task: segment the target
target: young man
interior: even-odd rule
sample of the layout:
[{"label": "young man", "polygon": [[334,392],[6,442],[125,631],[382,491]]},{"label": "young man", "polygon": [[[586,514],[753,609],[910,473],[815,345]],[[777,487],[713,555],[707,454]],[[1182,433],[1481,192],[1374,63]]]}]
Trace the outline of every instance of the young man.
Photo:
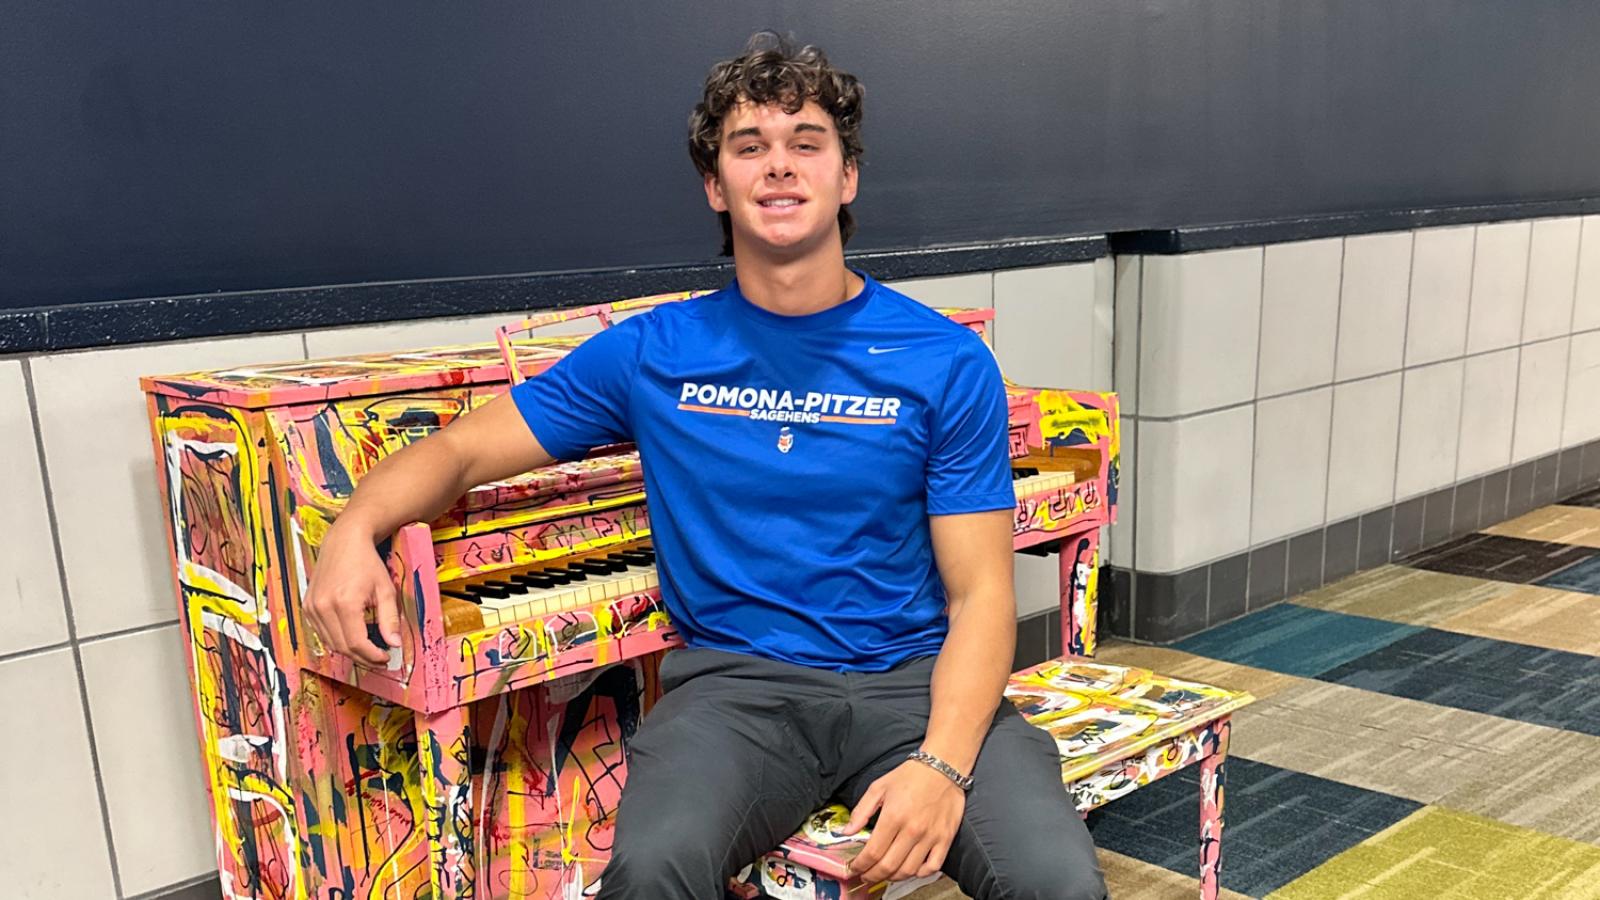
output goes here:
[{"label": "young man", "polygon": [[816,50],[756,39],[742,57],[715,65],[691,121],[690,150],[735,261],[736,280],[714,295],[656,308],[591,337],[555,367],[373,468],[327,537],[307,599],[309,617],[334,649],[380,663],[385,654],[366,640],[361,616],[370,606],[391,643],[398,640],[393,595],[373,544],[409,521],[431,519],[472,486],[625,440],[637,443],[644,465],[663,600],[687,645],[662,660],[664,694],[632,740],[611,861],[602,875],[601,897],[698,900],[720,896],[726,879],[793,833],[810,812],[834,798],[852,807],[851,831],[877,821],[856,867],[868,880],[898,880],[945,871],[972,897],[1104,898],[1090,837],[1062,787],[1054,742],[1001,699],[1015,644],[1006,409],[997,363],[976,334],[844,265],[859,174],[861,86]]}]

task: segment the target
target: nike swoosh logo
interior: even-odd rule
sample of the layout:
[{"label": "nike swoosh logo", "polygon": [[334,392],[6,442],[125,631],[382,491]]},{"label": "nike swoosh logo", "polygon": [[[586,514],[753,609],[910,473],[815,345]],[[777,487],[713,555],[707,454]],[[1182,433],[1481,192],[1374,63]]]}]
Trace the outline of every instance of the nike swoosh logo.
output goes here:
[{"label": "nike swoosh logo", "polygon": [[879,354],[893,352],[909,348],[905,346],[881,348],[875,346],[871,346],[867,349],[869,354]]}]

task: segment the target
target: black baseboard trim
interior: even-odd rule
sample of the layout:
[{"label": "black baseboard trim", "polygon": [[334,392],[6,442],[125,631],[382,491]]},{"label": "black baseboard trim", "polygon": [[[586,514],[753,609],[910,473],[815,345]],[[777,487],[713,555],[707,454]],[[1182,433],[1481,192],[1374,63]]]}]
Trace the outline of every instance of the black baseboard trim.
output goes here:
[{"label": "black baseboard trim", "polygon": [[1148,573],[1107,566],[1100,577],[1100,635],[1153,644],[1169,644],[1361,571],[1394,562],[1462,536],[1600,487],[1600,443],[1600,439],[1538,458],[1203,565],[1175,573]]},{"label": "black baseboard trim", "polygon": [[1353,213],[1298,217],[1266,221],[1226,223],[1116,232],[1108,236],[1113,254],[1170,255],[1245,246],[1260,245],[1430,227],[1548,217],[1582,215],[1600,212],[1600,196],[1588,198]]},{"label": "black baseboard trim", "polygon": [[[358,284],[149,298],[18,310],[0,310],[0,353],[17,354],[426,319],[577,306],[657,293],[719,288],[732,278],[732,261],[715,260],[690,265]],[[847,255],[848,262],[884,281],[1092,261],[1109,253],[1105,235],[1078,235],[969,245],[865,252]]]}]

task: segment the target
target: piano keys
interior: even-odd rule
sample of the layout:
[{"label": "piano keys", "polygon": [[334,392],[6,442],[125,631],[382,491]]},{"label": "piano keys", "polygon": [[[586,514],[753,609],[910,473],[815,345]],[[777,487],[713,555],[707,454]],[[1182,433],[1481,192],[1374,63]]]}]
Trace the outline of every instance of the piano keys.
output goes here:
[{"label": "piano keys", "polygon": [[[378,896],[566,897],[592,887],[608,854],[629,739],[660,693],[655,671],[662,652],[681,643],[661,603],[640,460],[632,447],[615,447],[472,489],[437,520],[405,526],[384,549],[400,598],[402,640],[385,665],[372,666],[327,653],[299,612],[322,539],[359,481],[378,460],[545,370],[584,338],[518,335],[544,324],[590,315],[603,322],[691,294],[676,294],[559,312],[501,329],[491,344],[144,378],[162,487],[222,876],[235,893],[272,898]],[[1114,396],[1008,386],[1018,550],[1061,554],[1062,591],[1072,602],[1064,633],[1092,618],[1099,529],[1114,514],[1117,461]],[[946,310],[948,316],[983,334],[992,310]]]}]

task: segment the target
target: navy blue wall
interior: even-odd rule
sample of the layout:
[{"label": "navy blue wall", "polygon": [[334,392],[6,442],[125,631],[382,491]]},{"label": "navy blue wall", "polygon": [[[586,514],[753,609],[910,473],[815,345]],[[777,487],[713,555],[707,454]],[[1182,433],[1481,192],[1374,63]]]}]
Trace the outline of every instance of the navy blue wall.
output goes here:
[{"label": "navy blue wall", "polygon": [[684,121],[709,62],[735,52],[753,29],[773,26],[822,45],[869,88],[858,250],[1323,214],[1600,196],[1600,5],[1589,1],[1051,0],[978,3],[852,2],[542,2],[461,4],[424,0],[259,3],[72,4],[9,2],[0,33],[0,310],[215,291],[700,262],[714,256],[720,238],[684,149]]}]

